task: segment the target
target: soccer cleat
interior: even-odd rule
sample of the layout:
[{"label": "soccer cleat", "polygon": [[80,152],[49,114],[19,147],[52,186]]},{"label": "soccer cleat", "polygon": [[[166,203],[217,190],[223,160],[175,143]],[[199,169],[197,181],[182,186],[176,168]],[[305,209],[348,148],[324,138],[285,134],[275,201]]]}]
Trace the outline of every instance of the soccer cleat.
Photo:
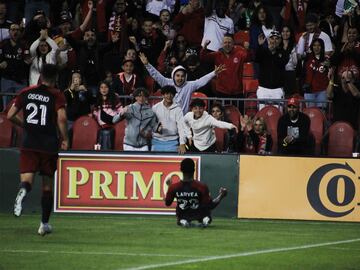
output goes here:
[{"label": "soccer cleat", "polygon": [[52,227],[51,225],[47,223],[42,223],[41,221],[40,226],[38,230],[38,234],[42,236],[46,236],[44,235],[49,234],[52,232]]},{"label": "soccer cleat", "polygon": [[20,189],[15,200],[14,207],[14,214],[16,217],[20,217],[22,213],[23,206],[22,204],[27,192],[26,192],[25,188],[20,188]]},{"label": "soccer cleat", "polygon": [[202,227],[204,228],[209,226],[211,219],[207,216],[203,218],[202,223]]},{"label": "soccer cleat", "polygon": [[186,220],[185,219],[181,219],[179,222],[182,227],[189,228],[190,227],[190,223]]}]

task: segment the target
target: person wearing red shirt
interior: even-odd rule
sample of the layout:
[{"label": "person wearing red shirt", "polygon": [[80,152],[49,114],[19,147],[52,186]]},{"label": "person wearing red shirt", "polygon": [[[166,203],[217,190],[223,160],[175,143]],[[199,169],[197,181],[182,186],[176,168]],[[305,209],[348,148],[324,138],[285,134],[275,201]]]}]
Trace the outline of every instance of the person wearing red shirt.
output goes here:
[{"label": "person wearing red shirt", "polygon": [[304,66],[305,70],[305,82],[303,86],[305,100],[312,100],[316,102],[308,102],[306,107],[319,107],[324,108],[326,107],[327,97],[326,91],[329,81],[328,79],[329,61],[326,60],[325,56],[325,52],[324,41],[319,38],[318,39],[314,39],[310,47],[311,52],[308,56]]},{"label": "person wearing red shirt", "polygon": [[243,67],[244,63],[248,60],[248,53],[246,49],[234,45],[234,40],[232,35],[228,34],[223,37],[223,46],[219,51],[215,52],[211,52],[206,49],[210,41],[207,41],[204,48],[200,51],[200,60],[203,61],[208,62],[217,66],[220,65],[225,65],[226,70],[219,75],[216,80],[216,90],[214,95],[218,97],[237,98],[244,98],[242,83],[243,74]]},{"label": "person wearing red shirt", "polygon": [[171,183],[171,179],[167,179],[166,183],[169,187],[166,195],[165,202],[166,206],[170,206],[176,197],[177,201],[176,214],[177,220],[177,224],[184,227],[190,227],[193,220],[197,220],[200,222],[200,226],[206,227],[212,222],[211,214],[211,210],[218,206],[221,201],[227,194],[226,188],[221,187],[219,191],[219,195],[214,199],[211,198],[207,185],[198,181],[193,178],[195,170],[195,162],[190,158],[186,158],[181,162],[180,169],[183,174],[183,178],[182,181],[175,183]]},{"label": "person wearing red shirt", "polygon": [[203,7],[202,8],[199,0],[190,0],[188,4],[177,14],[173,20],[173,24],[179,28],[177,33],[184,36],[189,45],[193,47],[200,47],[203,34],[204,28],[205,15]]},{"label": "person wearing red shirt", "polygon": [[[58,76],[58,71],[56,66],[51,64],[44,64],[41,73],[41,80],[42,84],[24,88],[16,98],[14,103],[10,109],[7,116],[14,123],[24,128],[24,137],[20,152],[20,176],[21,182],[14,206],[14,215],[18,217],[22,215],[24,197],[31,191],[35,174],[38,170],[43,177],[41,205],[42,207],[42,216],[38,234],[44,236],[52,231],[51,225],[48,223],[53,205],[53,179],[56,168],[59,144],[62,150],[68,150],[67,120],[65,107],[66,101],[62,92],[55,87]],[[23,117],[21,118],[17,115],[22,109]],[[60,134],[61,142],[59,142],[58,130]]]}]

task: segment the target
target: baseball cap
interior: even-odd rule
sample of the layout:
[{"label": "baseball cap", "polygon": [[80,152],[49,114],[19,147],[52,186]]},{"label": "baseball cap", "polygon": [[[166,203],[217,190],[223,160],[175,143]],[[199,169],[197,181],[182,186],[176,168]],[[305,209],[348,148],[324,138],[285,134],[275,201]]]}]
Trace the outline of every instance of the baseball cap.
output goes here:
[{"label": "baseball cap", "polygon": [[292,106],[299,107],[300,104],[299,99],[298,99],[294,97],[290,98],[287,104],[287,106]]},{"label": "baseball cap", "polygon": [[70,13],[66,11],[62,11],[60,14],[60,22],[59,24],[67,23],[67,22],[71,23],[72,19],[72,18]]}]

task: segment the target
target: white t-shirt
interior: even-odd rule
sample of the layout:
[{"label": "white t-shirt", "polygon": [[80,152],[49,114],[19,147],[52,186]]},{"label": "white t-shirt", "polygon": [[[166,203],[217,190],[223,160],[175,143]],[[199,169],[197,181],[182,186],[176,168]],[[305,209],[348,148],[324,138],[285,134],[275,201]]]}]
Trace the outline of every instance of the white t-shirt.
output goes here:
[{"label": "white t-shirt", "polygon": [[[329,52],[333,51],[333,48],[332,43],[330,38],[326,33],[321,31],[319,38],[323,40],[324,41],[325,51],[325,52]],[[304,35],[302,35],[299,40],[297,46],[297,54],[304,55],[305,55],[305,40]],[[312,41],[314,34],[315,33],[311,33],[309,37],[309,48]]]},{"label": "white t-shirt", "polygon": [[202,40],[201,44],[204,46],[206,40],[210,40],[212,42],[208,45],[207,49],[211,50],[212,51],[217,51],[222,47],[224,35],[228,33],[233,34],[234,34],[234,27],[233,20],[227,16],[224,17],[226,18],[220,18],[217,16],[215,10],[211,16],[205,18],[204,31],[203,39]]},{"label": "white t-shirt", "polygon": [[146,11],[157,16],[159,16],[161,10],[166,9],[171,13],[175,4],[175,0],[165,0],[161,1],[153,0],[148,1],[146,5]]}]

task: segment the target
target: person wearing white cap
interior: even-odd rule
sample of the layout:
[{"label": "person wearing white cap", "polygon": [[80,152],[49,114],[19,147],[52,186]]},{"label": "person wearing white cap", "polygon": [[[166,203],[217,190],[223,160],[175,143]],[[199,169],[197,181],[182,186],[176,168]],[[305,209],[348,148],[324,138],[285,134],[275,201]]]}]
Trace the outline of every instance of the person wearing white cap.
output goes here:
[{"label": "person wearing white cap", "polygon": [[175,103],[179,104],[181,107],[184,115],[188,112],[191,95],[193,92],[206,85],[212,78],[216,76],[225,69],[224,65],[215,66],[215,70],[194,81],[187,81],[187,73],[186,69],[182,66],[178,66],[174,68],[171,74],[171,78],[166,78],[157,70],[150,64],[145,54],[141,53],[139,55],[140,59],[149,73],[160,86],[163,87],[167,85],[175,86],[176,92],[174,99]]},{"label": "person wearing white cap", "polygon": [[[269,36],[268,41],[268,47],[265,46],[265,38],[264,34],[260,34],[258,38],[259,46],[256,51],[255,60],[259,65],[259,86],[257,90],[257,99],[282,99],[284,96],[284,89],[283,91],[284,81],[285,67],[289,60],[289,55],[279,46],[281,42],[281,34],[277,31],[272,31]],[[260,110],[263,106],[265,105],[260,105]]]}]

